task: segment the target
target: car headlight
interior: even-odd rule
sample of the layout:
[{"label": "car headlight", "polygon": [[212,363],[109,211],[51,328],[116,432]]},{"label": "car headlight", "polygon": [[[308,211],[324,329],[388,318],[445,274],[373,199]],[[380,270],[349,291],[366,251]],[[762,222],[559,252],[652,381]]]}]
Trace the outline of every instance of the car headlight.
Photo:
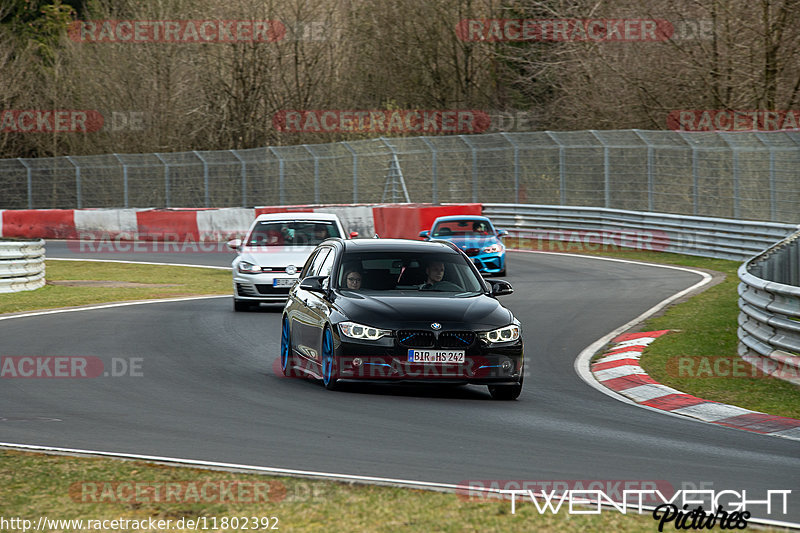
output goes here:
[{"label": "car headlight", "polygon": [[490,331],[480,333],[479,335],[482,340],[491,343],[500,343],[511,342],[519,339],[520,335],[520,327],[513,324]]},{"label": "car headlight", "polygon": [[503,247],[501,244],[495,243],[497,244],[493,244],[488,247],[483,249],[484,254],[485,253],[498,253],[503,251]]},{"label": "car headlight", "polygon": [[341,322],[339,326],[341,333],[346,336],[351,338],[363,340],[377,340],[383,337],[391,334],[391,331],[373,327],[353,322]]},{"label": "car headlight", "polygon": [[252,274],[261,272],[262,268],[258,265],[253,264],[245,261],[241,261],[238,265],[238,271],[241,273]]}]

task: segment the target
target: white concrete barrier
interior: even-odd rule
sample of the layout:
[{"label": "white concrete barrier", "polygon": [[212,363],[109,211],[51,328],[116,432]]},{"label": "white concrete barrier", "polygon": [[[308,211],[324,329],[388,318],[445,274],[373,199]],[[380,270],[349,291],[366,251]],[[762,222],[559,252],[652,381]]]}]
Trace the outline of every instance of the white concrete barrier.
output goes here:
[{"label": "white concrete barrier", "polygon": [[0,240],[0,293],[7,293],[38,289],[45,285],[45,242],[40,239],[33,241]]}]

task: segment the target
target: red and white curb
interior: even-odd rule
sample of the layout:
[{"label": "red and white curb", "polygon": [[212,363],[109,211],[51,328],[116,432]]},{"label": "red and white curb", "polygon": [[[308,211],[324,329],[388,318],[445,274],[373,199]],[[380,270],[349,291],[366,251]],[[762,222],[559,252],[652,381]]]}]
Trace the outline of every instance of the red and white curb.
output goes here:
[{"label": "red and white curb", "polygon": [[721,403],[705,400],[682,392],[659,383],[649,376],[639,364],[639,360],[644,348],[669,330],[647,332],[622,334],[613,340],[614,346],[599,359],[592,364],[591,370],[596,380],[601,384],[641,405],[669,412],[673,414],[687,416],[711,423],[757,433],[773,435],[800,441],[800,420],[771,415]]}]

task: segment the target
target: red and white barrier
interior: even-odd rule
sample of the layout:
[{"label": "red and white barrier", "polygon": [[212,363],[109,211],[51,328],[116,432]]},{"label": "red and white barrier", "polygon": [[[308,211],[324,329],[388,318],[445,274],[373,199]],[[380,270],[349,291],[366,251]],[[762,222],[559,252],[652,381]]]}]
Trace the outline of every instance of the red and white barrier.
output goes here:
[{"label": "red and white barrier", "polygon": [[136,240],[184,240],[201,241],[224,240],[243,234],[257,215],[265,213],[294,212],[316,212],[335,213],[341,220],[347,232],[357,231],[361,237],[370,237],[377,233],[381,238],[400,238],[417,239],[420,231],[429,229],[434,219],[439,216],[457,214],[482,214],[482,204],[431,205],[427,204],[381,204],[377,205],[338,205],[264,206],[252,208],[192,209],[160,209],[10,210],[0,211],[0,236],[29,238],[64,239],[96,238],[100,236]]}]

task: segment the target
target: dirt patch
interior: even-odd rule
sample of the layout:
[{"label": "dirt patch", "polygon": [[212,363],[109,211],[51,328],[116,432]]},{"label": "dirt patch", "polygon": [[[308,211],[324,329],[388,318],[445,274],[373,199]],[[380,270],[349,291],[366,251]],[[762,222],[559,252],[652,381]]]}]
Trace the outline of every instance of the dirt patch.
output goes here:
[{"label": "dirt patch", "polygon": [[46,285],[54,285],[76,287],[93,287],[116,288],[149,288],[172,287],[182,286],[179,284],[154,284],[106,280],[67,280],[57,281],[47,280]]}]

